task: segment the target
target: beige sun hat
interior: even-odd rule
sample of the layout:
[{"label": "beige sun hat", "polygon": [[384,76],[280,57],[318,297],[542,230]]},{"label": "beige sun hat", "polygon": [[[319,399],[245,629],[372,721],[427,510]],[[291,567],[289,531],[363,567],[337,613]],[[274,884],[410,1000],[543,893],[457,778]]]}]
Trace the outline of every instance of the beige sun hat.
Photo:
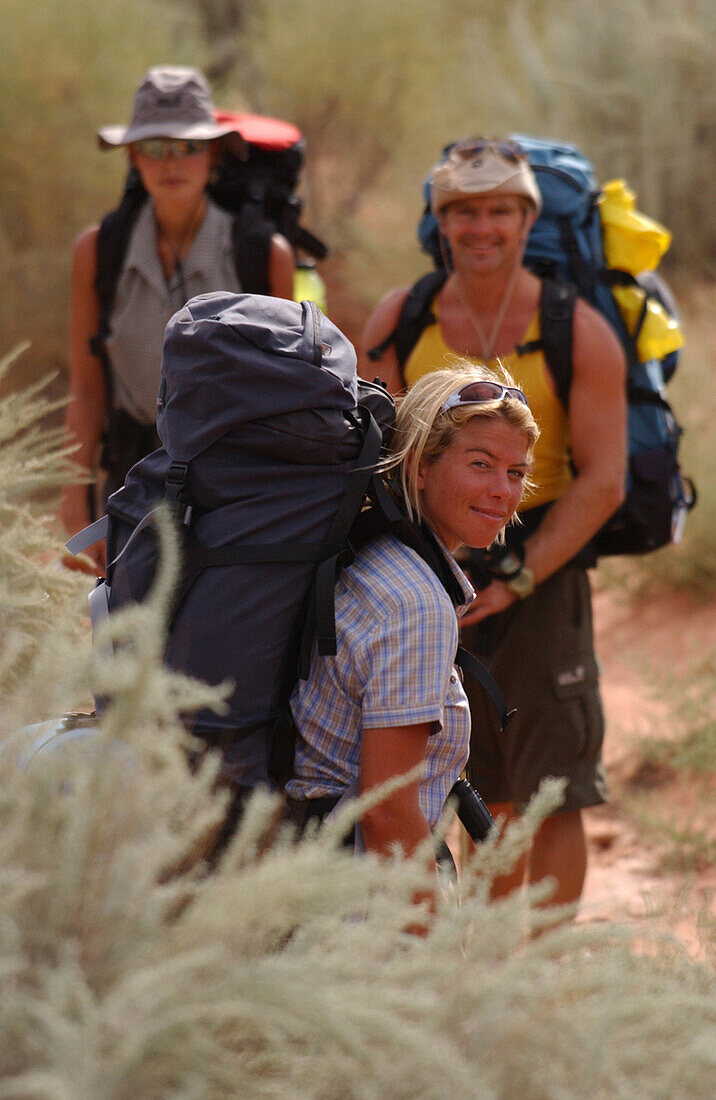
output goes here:
[{"label": "beige sun hat", "polygon": [[473,138],[456,143],[443,161],[435,165],[430,176],[431,206],[433,213],[437,214],[449,204],[461,198],[493,192],[518,195],[527,199],[539,214],[542,204],[539,188],[524,152],[517,143],[510,141],[490,141],[480,138]]},{"label": "beige sun hat", "polygon": [[231,133],[238,142],[243,144],[233,125],[218,124],[214,116],[215,107],[207,81],[201,72],[193,68],[166,66],[151,68],[143,78],[135,95],[132,118],[129,126],[111,126],[100,129],[97,135],[101,149],[106,149],[124,146],[143,139],[157,137],[211,140]]}]

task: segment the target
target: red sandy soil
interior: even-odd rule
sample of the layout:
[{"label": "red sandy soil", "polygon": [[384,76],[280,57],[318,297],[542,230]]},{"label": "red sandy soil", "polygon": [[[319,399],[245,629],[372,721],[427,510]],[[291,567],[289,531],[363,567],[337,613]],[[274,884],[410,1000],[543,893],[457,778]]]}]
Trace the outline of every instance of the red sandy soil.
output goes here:
[{"label": "red sandy soil", "polygon": [[[602,667],[602,691],[608,726],[604,751],[613,796],[609,804],[585,812],[589,849],[589,865],[579,920],[618,920],[637,925],[656,913],[658,926],[671,930],[698,955],[713,951],[716,922],[716,868],[703,864],[689,871],[664,869],[664,860],[670,853],[669,841],[655,840],[640,824],[637,815],[629,809],[634,794],[639,795],[649,813],[678,826],[698,827],[713,840],[716,834],[716,776],[699,776],[697,781],[660,765],[644,765],[639,743],[646,737],[680,737],[685,733],[677,728],[680,696],[688,691],[694,662],[716,651],[716,618],[712,604],[694,604],[679,596],[656,598],[635,606],[608,589],[597,590],[595,600],[597,649]],[[708,928],[698,931],[705,917]]]}]

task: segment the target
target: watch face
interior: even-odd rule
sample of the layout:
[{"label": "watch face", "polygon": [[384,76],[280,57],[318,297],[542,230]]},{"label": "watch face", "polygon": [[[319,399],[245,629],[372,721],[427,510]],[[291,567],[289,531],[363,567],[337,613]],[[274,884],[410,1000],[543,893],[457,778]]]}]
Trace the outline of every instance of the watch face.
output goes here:
[{"label": "watch face", "polygon": [[519,574],[522,568],[522,562],[520,558],[513,553],[508,553],[500,560],[499,565],[500,572],[506,576],[513,576]]},{"label": "watch face", "polygon": [[496,560],[492,560],[492,555],[488,554],[487,557],[489,563],[488,567],[491,574],[502,579],[509,579],[519,574],[522,568],[522,559],[515,553],[511,551],[507,551],[500,556],[496,556]]},{"label": "watch face", "polygon": [[532,593],[535,587],[534,577],[531,571],[527,567],[522,567],[519,573],[507,582],[508,588],[520,598],[524,598]]}]

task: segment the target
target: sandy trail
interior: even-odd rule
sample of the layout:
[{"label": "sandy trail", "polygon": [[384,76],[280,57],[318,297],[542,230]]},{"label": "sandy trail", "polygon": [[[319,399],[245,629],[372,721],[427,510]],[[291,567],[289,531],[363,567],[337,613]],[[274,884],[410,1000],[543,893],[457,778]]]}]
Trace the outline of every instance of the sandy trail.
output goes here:
[{"label": "sandy trail", "polygon": [[[602,683],[607,729],[604,753],[612,788],[612,802],[585,813],[589,847],[589,866],[579,920],[620,920],[637,925],[657,913],[658,925],[673,932],[701,955],[706,950],[698,925],[704,915],[711,921],[711,937],[716,926],[716,867],[705,867],[692,872],[664,871],[662,862],[667,846],[649,840],[624,803],[623,792],[636,784],[651,786],[662,811],[676,821],[688,814],[712,837],[716,835],[716,803],[713,783],[707,785],[711,800],[695,793],[687,780],[675,780],[667,774],[641,776],[639,744],[646,736],[680,736],[673,719],[673,703],[665,702],[664,695],[675,700],[687,687],[694,662],[716,648],[716,620],[712,606],[694,605],[676,595],[635,606],[605,588],[595,595],[597,649],[603,672]],[[666,691],[654,689],[659,678],[667,684]]]}]

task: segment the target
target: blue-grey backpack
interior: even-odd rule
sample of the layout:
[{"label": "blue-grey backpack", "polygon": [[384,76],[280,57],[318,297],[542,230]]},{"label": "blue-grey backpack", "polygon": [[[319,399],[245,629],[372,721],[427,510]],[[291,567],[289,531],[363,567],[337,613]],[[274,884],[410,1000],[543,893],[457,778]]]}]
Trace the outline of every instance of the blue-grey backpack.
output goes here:
[{"label": "blue-grey backpack", "polygon": [[[298,303],[266,296],[220,292],[193,297],[170,321],[165,335],[157,424],[162,446],[131,468],[123,487],[109,498],[106,517],[67,544],[74,553],[93,542],[106,528],[107,578],[92,593],[91,604],[109,611],[143,600],[151,586],[157,563],[155,509],[162,500],[170,502],[181,534],[182,568],[170,620],[165,658],[170,666],[214,685],[228,679],[235,683],[225,715],[206,709],[196,716],[191,731],[222,750],[225,776],[240,789],[283,782],[290,773],[293,757],[289,697],[298,677],[308,675],[314,642],[320,656],[336,652],[333,594],[337,573],[364,539],[389,529],[415,549],[436,571],[457,604],[463,598],[449,587],[455,580],[433,552],[429,535],[409,523],[375,468],[394,420],[395,405],[383,386],[358,379],[354,347],[313,302]],[[469,667],[491,694],[503,721],[507,718],[503,699],[488,673],[474,661]]]}]

